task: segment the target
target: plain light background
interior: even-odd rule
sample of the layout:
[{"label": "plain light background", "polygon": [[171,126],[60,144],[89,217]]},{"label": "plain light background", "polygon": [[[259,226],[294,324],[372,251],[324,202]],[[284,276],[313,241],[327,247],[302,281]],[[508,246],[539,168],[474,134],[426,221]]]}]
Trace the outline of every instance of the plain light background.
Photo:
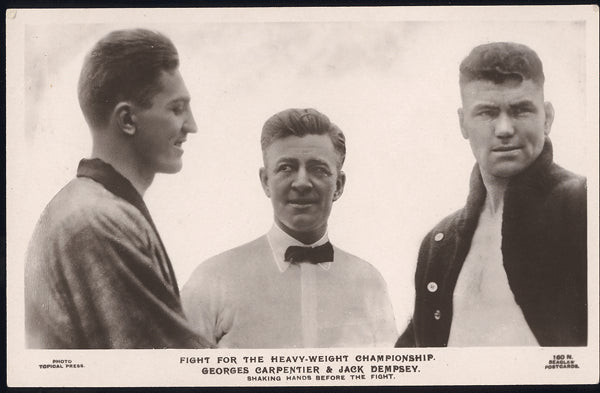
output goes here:
[{"label": "plain light background", "polygon": [[44,205],[75,175],[78,161],[91,153],[91,137],[77,103],[76,86],[84,55],[102,36],[115,29],[137,27],[157,29],[170,37],[179,50],[182,74],[193,99],[191,104],[199,132],[187,138],[183,170],[177,175],[158,175],[145,198],[175,268],[181,288],[197,265],[211,256],[259,237],[272,226],[272,206],[260,187],[258,169],[262,164],[259,137],[263,122],[275,112],[291,107],[313,107],[329,116],[346,134],[348,151],[344,169],[347,179],[344,195],[334,204],[328,232],[334,244],[370,262],[381,272],[387,283],[400,334],[411,316],[414,297],[413,282],[418,246],[431,226],[464,204],[469,176],[474,160],[467,141],[461,138],[456,111],[459,106],[458,65],[474,46],[491,41],[516,41],[532,47],[542,59],[546,77],[545,95],[557,112],[551,134],[555,150],[555,162],[587,177],[596,147],[590,146],[586,126],[586,31],[584,22],[563,21],[547,22],[481,20],[415,21],[223,22],[202,20],[197,23],[147,23],[142,19],[131,22],[114,17],[116,24],[42,23],[25,25],[24,56],[24,130],[9,129],[20,158],[10,164],[19,166],[19,178],[12,178],[7,193],[18,199],[19,226],[7,228],[17,233],[12,264],[22,264],[26,245]]}]

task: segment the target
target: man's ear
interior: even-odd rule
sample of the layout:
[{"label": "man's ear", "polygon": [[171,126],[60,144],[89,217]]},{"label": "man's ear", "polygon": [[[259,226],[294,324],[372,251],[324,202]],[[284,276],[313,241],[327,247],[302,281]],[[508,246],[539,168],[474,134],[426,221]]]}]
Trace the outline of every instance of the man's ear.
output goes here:
[{"label": "man's ear", "polygon": [[129,135],[134,135],[136,131],[136,127],[135,116],[132,112],[132,105],[127,102],[119,102],[115,107],[113,113],[115,119],[120,131],[121,131]]},{"label": "man's ear", "polygon": [[552,103],[548,101],[544,103],[545,114],[544,129],[544,133],[545,135],[549,135],[554,118],[555,113],[554,110]]},{"label": "man's ear", "polygon": [[268,176],[267,169],[263,167],[262,166],[259,170],[259,176],[261,183],[263,189],[266,195],[266,196],[270,198],[271,194],[270,188],[268,184]]},{"label": "man's ear", "polygon": [[343,193],[346,180],[346,176],[344,172],[340,171],[337,178],[336,183],[336,189],[334,192],[333,197],[333,201],[335,201],[339,199]]},{"label": "man's ear", "polygon": [[461,133],[464,139],[468,139],[468,134],[464,126],[464,113],[462,108],[458,108],[457,112],[459,120],[459,124],[461,131]]}]

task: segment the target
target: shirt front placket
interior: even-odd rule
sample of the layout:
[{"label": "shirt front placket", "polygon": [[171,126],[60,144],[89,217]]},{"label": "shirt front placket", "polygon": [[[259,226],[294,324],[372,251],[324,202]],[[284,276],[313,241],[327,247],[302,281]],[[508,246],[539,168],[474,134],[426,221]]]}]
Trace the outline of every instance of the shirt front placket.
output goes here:
[{"label": "shirt front placket", "polygon": [[301,307],[302,335],[304,347],[317,347],[318,341],[318,331],[317,314],[318,300],[317,277],[319,265],[305,262],[299,263],[301,283]]}]

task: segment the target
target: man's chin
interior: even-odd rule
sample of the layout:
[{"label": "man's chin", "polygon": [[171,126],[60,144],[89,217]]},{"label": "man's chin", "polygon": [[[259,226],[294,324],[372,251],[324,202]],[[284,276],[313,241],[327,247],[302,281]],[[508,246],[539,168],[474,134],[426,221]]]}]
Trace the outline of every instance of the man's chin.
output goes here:
[{"label": "man's chin", "polygon": [[310,233],[315,231],[322,227],[322,223],[318,222],[315,220],[308,217],[300,217],[296,216],[286,222],[285,225],[290,229],[295,232],[300,233]]},{"label": "man's chin", "polygon": [[167,174],[174,174],[180,172],[183,166],[181,161],[178,162],[170,163],[161,166],[160,170],[156,172]]},{"label": "man's chin", "polygon": [[498,166],[489,173],[495,177],[500,178],[509,179],[517,175],[527,168],[522,165],[516,165],[506,165]]},{"label": "man's chin", "polygon": [[318,226],[313,222],[307,222],[301,221],[299,222],[294,222],[289,226],[294,232],[303,233],[313,232]]}]

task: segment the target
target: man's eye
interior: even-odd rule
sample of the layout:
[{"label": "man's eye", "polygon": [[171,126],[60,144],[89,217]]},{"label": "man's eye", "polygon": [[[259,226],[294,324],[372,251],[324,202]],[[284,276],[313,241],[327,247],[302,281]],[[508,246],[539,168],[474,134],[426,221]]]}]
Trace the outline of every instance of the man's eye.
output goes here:
[{"label": "man's eye", "polygon": [[179,105],[174,107],[173,106],[172,111],[177,115],[179,115],[183,113],[185,109],[186,108],[182,105]]},{"label": "man's eye", "polygon": [[529,114],[534,112],[532,108],[528,107],[518,107],[514,109],[513,110],[513,114],[516,115],[516,116]]},{"label": "man's eye", "polygon": [[287,164],[281,164],[283,165],[279,165],[276,169],[277,169],[277,172],[289,172],[293,169],[291,165]]},{"label": "man's eye", "polygon": [[312,171],[319,175],[324,176],[329,176],[331,173],[328,168],[319,166],[313,168]]},{"label": "man's eye", "polygon": [[485,109],[477,112],[477,115],[483,117],[487,117],[491,118],[497,116],[497,111],[496,111],[492,109]]}]

